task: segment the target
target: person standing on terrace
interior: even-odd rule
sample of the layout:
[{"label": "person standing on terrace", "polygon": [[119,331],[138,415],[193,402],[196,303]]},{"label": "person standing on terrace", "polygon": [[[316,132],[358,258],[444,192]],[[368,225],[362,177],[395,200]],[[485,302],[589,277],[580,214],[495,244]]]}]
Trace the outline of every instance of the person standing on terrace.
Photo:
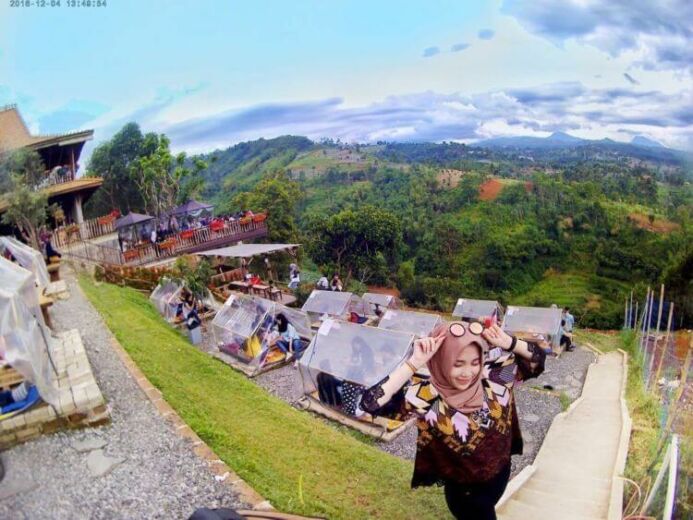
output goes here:
[{"label": "person standing on terrace", "polygon": [[[538,376],[544,369],[545,353],[534,345],[508,335],[495,324],[485,329],[481,323],[456,322],[439,324],[429,337],[416,340],[412,356],[379,383],[365,392],[362,398],[361,409],[375,415],[389,403],[404,414],[419,415],[417,447],[412,487],[444,485],[446,503],[456,519],[496,520],[495,505],[502,495],[509,480],[512,454],[522,454],[522,441],[512,388],[516,381]],[[412,376],[426,365],[431,373],[430,380]]]}]

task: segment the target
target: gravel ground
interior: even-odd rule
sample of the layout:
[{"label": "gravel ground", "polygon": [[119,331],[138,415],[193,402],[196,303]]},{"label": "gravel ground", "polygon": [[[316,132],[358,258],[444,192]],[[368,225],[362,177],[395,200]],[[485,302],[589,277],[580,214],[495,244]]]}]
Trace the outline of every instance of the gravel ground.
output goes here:
[{"label": "gravel ground", "polygon": [[[72,297],[58,302],[50,310],[56,330],[79,329],[97,380],[111,410],[112,423],[98,428],[63,432],[45,436],[16,447],[2,454],[8,473],[0,488],[0,518],[24,519],[45,518],[57,519],[186,518],[199,506],[238,508],[242,505],[225,485],[216,481],[204,462],[192,453],[188,442],[177,435],[141,392],[110,346],[110,333],[96,311],[77,287],[74,279],[64,268],[63,273],[68,280]],[[88,452],[78,453],[73,446],[75,442],[97,439],[106,442],[102,452],[108,457],[124,460],[105,476],[93,477],[87,465]],[[24,492],[11,493],[12,486],[24,487]]]},{"label": "gravel ground", "polygon": [[[520,384],[516,387],[515,394],[524,444],[524,454],[512,458],[512,476],[516,474],[527,465],[532,463],[555,416],[563,410],[557,393],[564,392],[573,400],[580,395],[588,367],[595,359],[595,355],[587,348],[578,347],[575,351],[562,354],[560,358],[551,357],[547,358],[544,372],[540,377]],[[262,374],[253,380],[270,393],[291,404],[302,396],[301,380],[297,369],[291,364]],[[391,442],[375,442],[378,448],[388,453],[410,460],[415,460],[417,429],[413,425]],[[208,323],[203,332],[203,341],[199,348],[209,353],[216,350]],[[553,392],[543,390],[544,384],[553,387]]]}]

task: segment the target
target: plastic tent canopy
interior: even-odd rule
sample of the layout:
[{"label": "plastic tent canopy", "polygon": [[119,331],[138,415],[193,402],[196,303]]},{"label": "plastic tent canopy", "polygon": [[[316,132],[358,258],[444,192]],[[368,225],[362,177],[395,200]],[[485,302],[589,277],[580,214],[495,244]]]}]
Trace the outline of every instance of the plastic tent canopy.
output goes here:
[{"label": "plastic tent canopy", "polygon": [[378,328],[387,330],[398,331],[414,334],[415,336],[422,337],[428,336],[433,329],[442,322],[441,317],[435,314],[411,311],[393,310],[387,310],[381,318]]},{"label": "plastic tent canopy", "polygon": [[150,296],[150,299],[159,312],[167,321],[172,322],[175,320],[176,312],[179,301],[177,297],[180,293],[182,287],[180,285],[173,282],[166,282],[166,281],[159,284],[154,290]]},{"label": "plastic tent canopy", "polygon": [[452,313],[452,316],[462,318],[479,320],[493,315],[494,311],[498,311],[500,316],[500,305],[497,301],[489,300],[480,300],[460,298],[457,303]]},{"label": "plastic tent canopy", "polygon": [[53,405],[57,404],[59,392],[55,385],[54,370],[50,356],[53,349],[52,338],[42,321],[35,317],[40,314],[37,299],[37,294],[32,273],[0,257],[0,278],[3,282],[0,292],[0,351],[7,362],[29,381],[35,384],[42,398]]},{"label": "plastic tent canopy", "polygon": [[[150,295],[150,300],[154,305],[158,311],[170,324],[176,322],[176,317],[178,306],[181,301],[180,297],[184,287],[183,285],[172,281],[163,279]],[[217,309],[219,306],[209,292],[201,302],[210,309]]]},{"label": "plastic tent canopy", "polygon": [[562,313],[560,308],[545,308],[531,307],[509,306],[504,316],[502,328],[507,332],[516,333],[542,334],[551,336],[554,344],[561,340],[558,336],[561,327]]},{"label": "plastic tent canopy", "polygon": [[50,282],[49,275],[42,253],[10,236],[2,236],[0,239],[0,251],[8,250],[15,258],[20,265],[34,274],[36,284],[40,287],[46,287]]},{"label": "plastic tent canopy", "polygon": [[378,304],[382,310],[389,309],[399,309],[401,306],[401,301],[396,297],[392,295],[366,292],[362,297],[365,302],[370,305],[371,313],[374,313],[376,304]]},{"label": "plastic tent canopy", "polygon": [[308,395],[317,390],[317,378],[320,373],[326,373],[336,378],[369,388],[391,373],[410,354],[413,338],[412,334],[328,319],[324,321],[300,360],[299,365],[304,391]]},{"label": "plastic tent canopy", "polygon": [[285,355],[278,349],[270,349],[270,344],[276,337],[278,333],[272,330],[277,315],[282,312],[301,338],[310,338],[312,334],[308,317],[305,312],[287,307],[279,303],[258,297],[246,295],[231,295],[213,319],[212,324],[212,330],[215,342],[220,351],[230,354],[244,362],[261,368],[285,360]]},{"label": "plastic tent canopy", "polygon": [[326,315],[334,317],[346,317],[351,312],[355,312],[361,315],[368,315],[368,307],[362,299],[350,292],[328,291],[314,290],[303,305],[302,310],[312,316],[319,315],[319,316]]}]

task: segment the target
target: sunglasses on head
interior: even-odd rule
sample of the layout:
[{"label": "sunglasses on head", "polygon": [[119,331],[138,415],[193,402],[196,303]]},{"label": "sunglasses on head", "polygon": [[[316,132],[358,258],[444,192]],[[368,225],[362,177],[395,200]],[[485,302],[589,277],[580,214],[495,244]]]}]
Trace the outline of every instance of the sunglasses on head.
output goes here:
[{"label": "sunglasses on head", "polygon": [[476,322],[472,322],[474,323],[470,323],[468,327],[466,327],[460,323],[452,323],[449,328],[449,333],[455,337],[463,337],[467,330],[474,335],[479,335],[483,332],[484,328],[483,324]]}]

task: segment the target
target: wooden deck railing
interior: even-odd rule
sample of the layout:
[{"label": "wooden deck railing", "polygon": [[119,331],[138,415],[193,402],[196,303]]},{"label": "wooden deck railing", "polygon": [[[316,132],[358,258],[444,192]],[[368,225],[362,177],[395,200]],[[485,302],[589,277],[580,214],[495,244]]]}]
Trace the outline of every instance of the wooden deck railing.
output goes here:
[{"label": "wooden deck railing", "polygon": [[115,232],[114,224],[116,218],[110,219],[107,217],[99,217],[92,219],[86,220],[81,224],[72,224],[56,228],[53,234],[53,242],[56,247],[61,248],[65,247],[70,244],[82,240],[87,240],[95,238]]},{"label": "wooden deck railing", "polygon": [[238,221],[225,223],[221,229],[217,227],[213,231],[209,226],[183,231],[157,244],[147,243],[124,252],[116,248],[81,240],[69,243],[60,251],[66,255],[102,264],[136,266],[147,264],[155,261],[226,245],[236,241],[267,236],[267,222],[246,222],[242,224]]}]

